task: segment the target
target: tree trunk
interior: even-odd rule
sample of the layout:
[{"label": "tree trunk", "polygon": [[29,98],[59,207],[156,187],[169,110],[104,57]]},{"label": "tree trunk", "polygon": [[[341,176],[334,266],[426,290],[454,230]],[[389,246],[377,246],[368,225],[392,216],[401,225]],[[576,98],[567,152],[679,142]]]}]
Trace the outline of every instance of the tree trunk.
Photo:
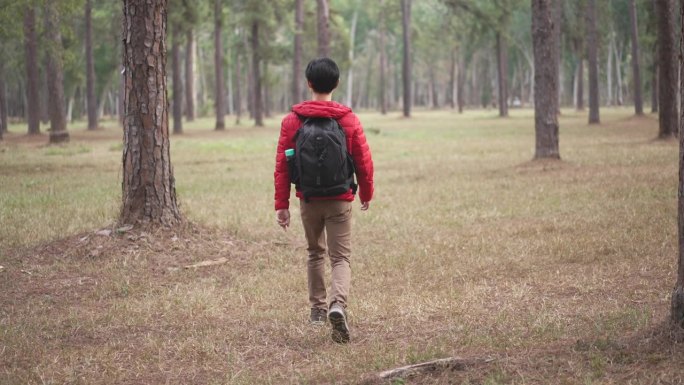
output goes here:
[{"label": "tree trunk", "polygon": [[507,53],[507,45],[501,32],[497,32],[496,35],[497,63],[498,96],[499,112],[500,117],[508,117],[508,107],[507,103],[508,95],[508,79],[507,60],[508,62]]},{"label": "tree trunk", "polygon": [[589,124],[600,124],[599,107],[599,95],[598,72],[598,46],[596,24],[596,0],[589,0],[587,4],[587,19],[588,37],[587,41],[588,45],[589,77]]},{"label": "tree trunk", "polygon": [[380,18],[379,22],[380,26],[379,31],[379,84],[379,102],[381,114],[383,115],[387,114],[388,107],[387,94],[387,72],[388,72],[386,35],[387,33],[386,17],[384,11],[384,6],[385,0],[380,0]]},{"label": "tree trunk", "polygon": [[222,27],[222,0],[214,0],[215,32],[214,30],[215,50],[215,88],[215,103],[216,121],[215,130],[225,130],[225,115],[224,94],[223,61]]},{"label": "tree trunk", "polygon": [[119,115],[118,117],[120,126],[123,127],[125,119],[125,107],[124,103],[125,95],[125,74],[119,72],[118,77],[119,75],[119,81],[118,103]]},{"label": "tree trunk", "polygon": [[272,117],[271,112],[271,103],[272,105],[271,94],[272,90],[271,89],[269,79],[270,78],[269,73],[269,64],[268,60],[263,60],[263,77],[264,81],[262,81],[263,101],[263,113],[264,117],[268,118]]},{"label": "tree trunk", "polygon": [[36,25],[35,8],[32,6],[28,6],[25,11],[24,16],[24,29],[26,60],[26,68],[27,74],[26,76],[27,82],[26,86],[27,100],[26,112],[28,125],[28,134],[40,134],[40,117],[41,113],[39,81],[40,77],[38,66],[38,51],[37,53],[38,40],[36,30]]},{"label": "tree trunk", "polygon": [[180,33],[178,24],[173,26],[172,41],[172,69],[173,83],[172,88],[173,96],[173,134],[182,134],[183,132],[182,112],[183,106],[183,91],[181,67]]},{"label": "tree trunk", "polygon": [[8,131],[7,107],[6,88],[5,83],[4,62],[0,62],[0,141],[3,137],[3,133]]},{"label": "tree trunk", "polygon": [[614,32],[611,31],[611,36],[609,42],[609,46],[607,58],[606,63],[606,83],[607,96],[606,105],[611,107],[613,100],[613,87],[612,82],[613,76],[612,72],[613,68],[612,62],[613,54],[613,48],[615,44],[614,37]]},{"label": "tree trunk", "polygon": [[241,117],[242,111],[242,104],[241,69],[241,61],[240,52],[239,48],[236,49],[235,70],[235,79],[234,83],[235,89],[235,97],[234,101],[235,103],[236,125],[239,125]]},{"label": "tree trunk", "polygon": [[318,57],[329,57],[330,53],[330,49],[329,24],[329,9],[328,0],[317,0],[317,14],[318,48]]},{"label": "tree trunk", "polygon": [[92,5],[92,0],[86,0],[85,9],[85,39],[86,71],[86,80],[87,85],[86,96],[87,102],[88,130],[94,130],[98,128],[97,103],[95,95],[95,74],[92,39],[92,19],[91,15]]},{"label": "tree trunk", "polygon": [[658,103],[659,99],[658,95],[660,87],[659,86],[659,66],[658,62],[659,52],[656,42],[654,45],[654,50],[652,74],[652,78],[651,101],[651,113],[658,113],[659,107]]},{"label": "tree trunk", "polygon": [[559,27],[554,22],[554,11],[553,0],[532,0],[532,31],[534,55],[534,63],[535,73],[534,77],[535,109],[535,134],[536,140],[535,159],[546,158],[560,158],[559,151],[559,127],[557,114],[558,108],[557,88],[558,56],[556,51],[558,47],[556,41]]},{"label": "tree trunk", "polygon": [[411,0],[401,0],[402,12],[403,49],[403,64],[402,68],[403,80],[403,117],[411,117],[411,107],[412,103],[411,96],[411,42]]},{"label": "tree trunk", "polygon": [[447,99],[446,101],[449,105],[451,109],[456,109],[456,55],[456,50],[452,48],[450,58],[449,81],[448,89],[447,94]]},{"label": "tree trunk", "polygon": [[618,48],[617,44],[614,45],[615,59],[616,77],[617,77],[616,81],[617,85],[616,94],[616,102],[618,106],[622,106],[624,104],[623,89],[623,81],[621,69],[622,59],[623,55],[622,51]]},{"label": "tree trunk", "polygon": [[678,72],[675,39],[675,9],[673,0],[655,0],[656,8],[658,42],[659,84],[659,133],[658,137],[662,139],[671,137],[677,134],[678,126],[678,110],[676,102]]},{"label": "tree trunk", "polygon": [[463,113],[464,106],[465,102],[465,93],[466,71],[465,58],[461,55],[459,55],[458,65],[457,84],[457,96],[458,112]]},{"label": "tree trunk", "polygon": [[[671,305],[671,322],[679,329],[684,328],[684,135],[680,135],[679,152],[679,175],[678,198],[678,258],[677,279],[675,287],[672,294]],[[682,77],[680,87],[680,97],[684,90],[684,77]],[[684,17],[684,4],[680,3],[680,15]],[[680,128],[680,133],[684,128],[680,127],[684,120],[684,116],[679,120]],[[680,111],[684,112],[684,96],[681,99],[683,103]],[[680,58],[684,51],[684,47],[680,46]],[[684,36],[684,24],[682,24],[681,29],[682,36]]]},{"label": "tree trunk", "polygon": [[304,8],[303,4],[304,0],[295,0],[295,26],[294,47],[293,70],[292,99],[292,104],[298,104],[302,99],[303,90],[302,71],[303,44],[304,24]]},{"label": "tree trunk", "polygon": [[584,60],[581,54],[578,62],[577,79],[577,99],[576,103],[578,111],[584,111],[585,107],[584,102]]},{"label": "tree trunk", "polygon": [[185,114],[188,121],[194,121],[195,117],[195,102],[194,79],[194,35],[192,29],[189,29],[186,34],[186,47],[185,52],[186,56],[185,65],[185,92],[186,90],[185,99],[186,105]]},{"label": "tree trunk", "polygon": [[352,19],[350,34],[350,45],[349,52],[348,56],[350,64],[348,72],[347,80],[347,84],[346,103],[348,107],[352,108],[353,92],[353,82],[354,52],[356,29],[358,17],[358,9],[355,9]]},{"label": "tree trunk", "polygon": [[259,46],[259,23],[257,19],[252,22],[251,33],[252,59],[253,81],[253,97],[254,101],[253,108],[253,113],[255,122],[255,126],[263,126],[263,110],[262,87],[262,83],[260,70],[261,62],[261,54]]},{"label": "tree trunk", "polygon": [[125,105],[126,115],[124,129],[122,200],[121,223],[172,226],[178,224],[182,219],[176,201],[175,182],[170,157],[166,79],[166,42],[167,0],[149,0],[144,2],[133,0],[124,0],[124,52],[123,57],[125,72]]},{"label": "tree trunk", "polygon": [[60,30],[60,21],[56,3],[52,2],[46,2],[45,11],[45,20],[46,36],[49,44],[46,50],[46,55],[49,103],[50,127],[49,143],[59,143],[69,141],[69,134],[66,127],[65,104],[65,100],[63,82],[63,77],[62,42]]}]

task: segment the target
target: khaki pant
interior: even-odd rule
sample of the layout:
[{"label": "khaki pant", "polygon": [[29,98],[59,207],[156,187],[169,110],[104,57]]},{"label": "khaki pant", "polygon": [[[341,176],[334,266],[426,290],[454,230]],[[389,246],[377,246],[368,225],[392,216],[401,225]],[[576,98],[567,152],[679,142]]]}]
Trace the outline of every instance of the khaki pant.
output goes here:
[{"label": "khaki pant", "polygon": [[330,303],[337,302],[346,307],[351,281],[350,257],[351,253],[351,216],[352,202],[334,200],[305,202],[301,199],[300,203],[301,216],[308,247],[308,254],[307,269],[309,296],[311,308],[327,309],[326,287],[324,277],[326,248],[331,261],[332,273]]}]

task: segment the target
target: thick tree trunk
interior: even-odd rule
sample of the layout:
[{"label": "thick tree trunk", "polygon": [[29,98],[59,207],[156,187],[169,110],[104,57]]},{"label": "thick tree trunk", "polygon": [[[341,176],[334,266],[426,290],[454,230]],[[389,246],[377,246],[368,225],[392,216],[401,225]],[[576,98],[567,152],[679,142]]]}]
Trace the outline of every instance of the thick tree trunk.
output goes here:
[{"label": "thick tree trunk", "polygon": [[500,117],[508,117],[508,107],[507,103],[508,97],[508,75],[507,64],[508,60],[507,56],[507,45],[501,32],[497,32],[496,35],[497,63],[498,96],[499,112]]},{"label": "thick tree trunk", "polygon": [[92,0],[86,0],[85,9],[85,41],[86,67],[86,98],[87,102],[88,130],[94,130],[98,128],[97,103],[95,95],[95,74],[92,37],[92,19],[91,15],[92,5]]},{"label": "thick tree trunk", "polygon": [[294,47],[293,70],[292,99],[292,104],[301,103],[303,91],[302,68],[303,46],[304,22],[304,8],[303,4],[304,0],[295,0],[295,26]]},{"label": "thick tree trunk", "polygon": [[[120,126],[123,127],[125,119],[125,107],[124,103],[125,97],[125,74],[119,73],[119,79],[118,103],[119,115],[118,117]],[[123,57],[123,52],[122,55]]]},{"label": "thick tree trunk", "polygon": [[59,143],[69,141],[69,135],[66,125],[66,115],[65,100],[63,82],[63,76],[62,43],[60,29],[60,21],[56,3],[52,2],[47,2],[45,8],[45,21],[46,35],[49,45],[46,51],[46,55],[49,103],[50,127],[49,143]]},{"label": "thick tree trunk", "polygon": [[678,131],[678,110],[676,102],[677,98],[678,60],[676,55],[677,49],[675,37],[675,13],[674,0],[655,0],[656,9],[659,58],[658,56],[659,72],[659,138],[667,138],[676,135]]},{"label": "thick tree trunk", "polygon": [[559,127],[557,114],[558,108],[557,85],[558,59],[556,38],[558,33],[557,25],[554,21],[554,9],[553,0],[532,0],[532,31],[534,55],[534,63],[535,73],[534,77],[535,109],[535,132],[536,140],[535,159],[546,158],[560,158],[559,151]]},{"label": "thick tree trunk", "polygon": [[[671,320],[674,326],[680,329],[684,327],[684,135],[680,135],[679,152],[679,175],[678,198],[678,258],[677,279],[675,287],[673,291],[671,302]],[[680,97],[684,92],[684,77],[680,77]],[[684,17],[684,2],[680,2],[680,16]],[[684,128],[681,126],[684,121],[684,116],[680,116],[679,127],[680,133]],[[680,111],[684,113],[684,97],[681,97],[681,102]],[[684,47],[680,46],[679,54],[684,56]],[[681,36],[684,36],[684,23],[681,26]]]},{"label": "thick tree trunk", "polygon": [[36,30],[36,25],[35,8],[32,6],[28,6],[25,11],[24,16],[24,32],[26,57],[25,62],[27,74],[26,94],[27,102],[26,111],[28,126],[28,134],[40,134],[40,117],[41,113],[40,94],[40,85],[39,87],[40,76],[38,68],[38,51],[37,53],[38,40]]},{"label": "thick tree trunk", "polygon": [[193,30],[191,29],[186,32],[186,44],[185,53],[186,57],[185,62],[185,114],[188,121],[194,121],[195,117],[195,101],[194,78],[194,37]]},{"label": "thick tree trunk", "polygon": [[125,72],[125,103],[126,115],[124,133],[122,198],[123,202],[120,222],[130,224],[144,224],[174,226],[182,220],[176,201],[175,182],[170,157],[166,84],[166,42],[167,0],[149,0],[144,2],[133,0],[124,0],[124,52],[123,57]]},{"label": "thick tree trunk", "polygon": [[261,57],[259,37],[259,22],[256,20],[252,22],[251,31],[252,60],[253,80],[253,97],[254,101],[253,108],[253,113],[255,122],[255,126],[263,126],[263,110],[262,87],[262,83],[260,70],[261,62]]},{"label": "thick tree trunk", "polygon": [[401,0],[402,12],[403,49],[403,63],[402,67],[403,83],[403,117],[410,117],[411,115],[412,96],[411,89],[411,75],[412,77],[411,60],[411,0]]},{"label": "thick tree trunk", "polygon": [[329,7],[328,0],[317,0],[317,16],[318,54],[319,57],[328,57],[330,54],[329,20]]},{"label": "thick tree trunk", "polygon": [[599,105],[598,63],[598,46],[596,22],[596,0],[589,0],[587,4],[587,26],[588,32],[587,47],[589,67],[589,124],[600,124]]},{"label": "thick tree trunk", "polygon": [[215,103],[216,121],[215,130],[225,130],[225,114],[224,93],[223,60],[222,27],[222,0],[215,0],[214,3],[215,29],[214,33],[215,47],[215,74],[216,78],[215,91]]},{"label": "thick tree trunk", "polygon": [[173,97],[173,134],[183,134],[183,116],[182,112],[183,106],[183,91],[181,67],[180,31],[177,25],[173,25],[172,42],[172,71],[173,83],[172,87]]}]

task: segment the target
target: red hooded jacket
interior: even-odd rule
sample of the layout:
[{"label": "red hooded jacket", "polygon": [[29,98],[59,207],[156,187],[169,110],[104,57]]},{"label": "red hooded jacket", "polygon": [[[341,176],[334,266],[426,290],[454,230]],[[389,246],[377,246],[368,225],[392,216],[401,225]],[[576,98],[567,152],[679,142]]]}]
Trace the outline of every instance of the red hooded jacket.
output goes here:
[{"label": "red hooded jacket", "polygon": [[[346,134],[347,148],[353,159],[354,163],[358,187],[358,193],[361,201],[368,202],[372,199],[374,190],[373,179],[373,164],[369,147],[360,121],[350,108],[333,101],[307,101],[293,106],[292,112],[284,117],[281,124],[281,130],[277,148],[274,177],[275,191],[275,210],[289,209],[290,187],[290,181],[286,157],[284,153],[286,149],[295,147],[295,135],[302,123],[297,115],[308,117],[328,117],[336,119]],[[354,201],[354,196],[351,190],[339,196],[311,198],[313,200],[337,200]],[[302,198],[301,192],[297,192],[297,197]]]}]

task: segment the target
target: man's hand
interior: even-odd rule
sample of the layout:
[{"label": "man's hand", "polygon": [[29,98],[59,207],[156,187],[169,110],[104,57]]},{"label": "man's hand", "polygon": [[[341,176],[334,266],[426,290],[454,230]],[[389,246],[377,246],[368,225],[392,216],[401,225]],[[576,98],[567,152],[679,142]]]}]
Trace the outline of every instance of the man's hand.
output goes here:
[{"label": "man's hand", "polygon": [[368,210],[369,208],[370,202],[363,202],[362,200],[361,205],[361,210],[364,211]]},{"label": "man's hand", "polygon": [[289,209],[281,209],[276,211],[276,218],[279,225],[285,230],[286,230],[290,223],[290,216]]}]

